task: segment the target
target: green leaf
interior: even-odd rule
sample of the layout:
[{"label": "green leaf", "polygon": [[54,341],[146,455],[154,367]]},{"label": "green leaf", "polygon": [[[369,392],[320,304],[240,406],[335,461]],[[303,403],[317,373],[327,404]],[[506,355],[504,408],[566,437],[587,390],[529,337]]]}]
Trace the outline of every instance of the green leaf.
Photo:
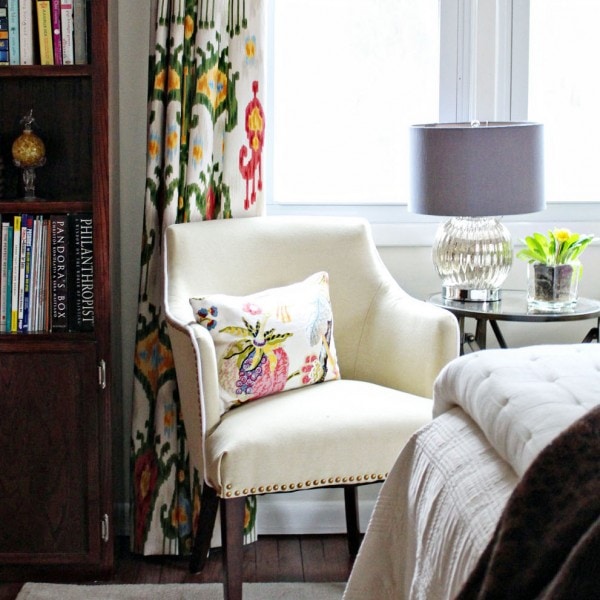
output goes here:
[{"label": "green leaf", "polygon": [[218,331],[221,333],[227,333],[239,338],[240,337],[250,337],[252,332],[247,329],[248,328],[244,328],[237,326],[227,326]]}]

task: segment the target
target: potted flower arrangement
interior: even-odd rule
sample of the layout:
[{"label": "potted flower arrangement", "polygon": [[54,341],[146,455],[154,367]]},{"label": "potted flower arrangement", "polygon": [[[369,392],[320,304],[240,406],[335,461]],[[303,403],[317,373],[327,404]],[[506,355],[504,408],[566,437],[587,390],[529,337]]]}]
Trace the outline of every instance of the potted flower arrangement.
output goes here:
[{"label": "potted flower arrangement", "polygon": [[582,269],[579,257],[583,251],[593,239],[594,235],[573,233],[566,229],[549,230],[547,235],[536,233],[526,237],[524,241],[525,247],[517,253],[517,258],[528,261],[528,301],[530,306],[538,310],[553,311],[565,310],[573,306],[577,300],[577,291]]}]

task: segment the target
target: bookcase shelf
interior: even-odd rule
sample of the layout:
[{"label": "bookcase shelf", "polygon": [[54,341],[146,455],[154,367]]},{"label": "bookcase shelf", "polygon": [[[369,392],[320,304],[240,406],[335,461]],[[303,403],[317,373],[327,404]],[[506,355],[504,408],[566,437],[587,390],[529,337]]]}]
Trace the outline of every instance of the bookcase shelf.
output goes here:
[{"label": "bookcase shelf", "polygon": [[[114,560],[113,541],[111,438],[112,403],[111,398],[109,223],[110,219],[108,113],[108,0],[94,0],[89,3],[89,64],[57,66],[0,66],[0,220],[11,221],[15,215],[90,215],[93,219],[93,331],[0,332],[0,477],[0,581],[101,579],[111,575]],[[32,109],[36,125],[34,132],[45,142],[46,163],[36,170],[36,192],[41,199],[23,200],[22,171],[12,163],[12,143],[23,131],[22,119]]]},{"label": "bookcase shelf", "polygon": [[4,66],[0,67],[0,78],[31,77],[90,77],[92,76],[93,68],[91,65],[67,65],[53,66],[31,65],[13,65],[9,66]]},{"label": "bookcase shelf", "polygon": [[8,199],[0,199],[0,214],[26,213],[31,212],[45,215],[59,213],[86,212],[92,212],[93,204],[91,201],[81,201],[77,200],[69,201],[47,201],[42,199],[38,200]]}]

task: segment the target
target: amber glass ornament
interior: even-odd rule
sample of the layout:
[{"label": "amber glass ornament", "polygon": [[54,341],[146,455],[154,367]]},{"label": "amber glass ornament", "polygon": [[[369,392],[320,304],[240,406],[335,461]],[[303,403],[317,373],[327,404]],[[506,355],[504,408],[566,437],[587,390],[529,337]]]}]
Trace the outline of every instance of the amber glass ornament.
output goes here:
[{"label": "amber glass ornament", "polygon": [[35,199],[35,169],[44,165],[46,161],[44,141],[33,132],[32,128],[35,122],[32,111],[21,120],[24,127],[23,133],[13,142],[12,149],[13,160],[15,165],[23,170],[24,194],[25,199]]}]

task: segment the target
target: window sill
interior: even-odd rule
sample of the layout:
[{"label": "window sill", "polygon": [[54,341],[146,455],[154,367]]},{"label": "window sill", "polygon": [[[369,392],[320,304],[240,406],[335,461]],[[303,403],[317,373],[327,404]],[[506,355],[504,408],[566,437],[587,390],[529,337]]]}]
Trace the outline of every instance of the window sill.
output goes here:
[{"label": "window sill", "polygon": [[[267,203],[267,215],[359,216],[366,218],[372,224],[374,240],[378,246],[395,247],[408,247],[431,246],[439,223],[446,219],[413,214],[409,212],[406,205],[299,205]],[[542,212],[525,215],[505,216],[503,221],[510,231],[514,244],[518,246],[518,240],[536,231],[544,232],[555,227],[565,227],[574,231],[585,233],[592,233],[600,237],[600,202],[580,203],[567,202],[548,204],[547,208]]]}]

